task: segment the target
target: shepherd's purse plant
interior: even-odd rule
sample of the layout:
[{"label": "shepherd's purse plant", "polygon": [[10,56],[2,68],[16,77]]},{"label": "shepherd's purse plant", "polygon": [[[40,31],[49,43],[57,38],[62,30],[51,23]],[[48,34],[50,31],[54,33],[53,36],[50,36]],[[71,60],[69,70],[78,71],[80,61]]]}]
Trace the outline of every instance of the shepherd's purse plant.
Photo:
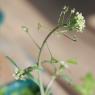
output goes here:
[{"label": "shepherd's purse plant", "polygon": [[[50,90],[51,87],[58,76],[62,76],[65,79],[69,80],[70,78],[66,76],[65,75],[64,70],[67,69],[68,71],[69,67],[69,64],[77,64],[77,63],[76,59],[72,58],[74,59],[71,58],[66,61],[57,59],[57,58],[54,57],[50,49],[48,44],[48,40],[52,35],[52,34],[56,33],[54,34],[58,35],[56,34],[60,35],[60,34],[64,36],[73,41],[77,41],[76,37],[75,36],[74,34],[73,37],[68,36],[66,33],[66,32],[70,33],[79,32],[83,32],[85,28],[85,20],[83,14],[75,10],[75,8],[71,9],[67,6],[64,6],[64,7],[61,12],[60,15],[59,20],[58,18],[58,23],[48,34],[43,41],[40,47],[31,35],[29,30],[26,26],[22,26],[23,31],[26,32],[35,44],[39,50],[37,59],[36,63],[27,68],[23,69],[19,68],[14,60],[13,60],[8,56],[6,56],[7,59],[11,61],[11,64],[12,62],[16,69],[16,70],[14,75],[15,79],[20,80],[25,80],[29,78],[33,80],[34,78],[38,84],[40,88],[40,91],[41,95],[51,95]],[[76,90],[78,90],[83,95],[94,95],[92,94],[93,92],[93,88],[95,88],[95,80],[92,76],[91,74],[88,74],[85,79],[86,80],[84,84],[83,84],[84,86],[82,87],[78,85],[78,87],[76,84]],[[44,86],[43,81],[41,79],[41,74],[44,70],[44,67],[41,65],[45,64],[46,63],[53,65],[54,69],[54,72],[52,76],[51,75],[51,79],[47,86]],[[48,50],[50,54],[50,59],[46,60],[41,60],[41,56],[44,46],[47,46]],[[34,71],[38,73],[38,79],[35,79],[35,78],[32,74],[31,72]],[[38,30],[40,30],[41,26],[41,24],[38,24]],[[90,89],[91,86],[91,90],[89,90],[89,92],[88,91],[88,85],[90,85],[89,88]],[[90,79],[94,82],[94,86],[93,83],[88,79]],[[87,91],[89,93],[91,94],[87,94]]]}]

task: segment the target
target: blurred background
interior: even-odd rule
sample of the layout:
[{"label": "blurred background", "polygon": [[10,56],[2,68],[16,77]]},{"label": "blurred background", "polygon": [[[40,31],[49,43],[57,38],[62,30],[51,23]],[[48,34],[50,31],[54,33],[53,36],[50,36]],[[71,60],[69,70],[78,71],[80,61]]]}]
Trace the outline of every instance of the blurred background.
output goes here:
[{"label": "blurred background", "polygon": [[[83,33],[79,33],[77,34],[78,38],[78,42],[73,42],[63,36],[58,37],[54,36],[48,40],[48,43],[53,55],[61,60],[66,60],[69,58],[76,58],[78,62],[78,64],[73,66],[71,66],[69,71],[66,71],[67,74],[71,76],[76,83],[80,83],[80,78],[84,76],[87,72],[92,72],[95,76],[95,59],[94,61],[95,55],[95,0],[0,0],[0,9],[3,13],[4,19],[4,23],[3,21],[2,26],[0,23],[0,85],[2,85],[8,83],[13,80],[14,80],[12,76],[13,72],[14,72],[14,68],[10,63],[5,57],[7,55],[13,58],[17,63],[19,67],[24,68],[25,68],[36,62],[37,54],[38,54],[38,50],[26,33],[22,31],[21,27],[23,26],[27,26],[32,36],[40,46],[43,40],[51,29],[57,24],[57,21],[62,8],[64,5],[68,5],[72,8],[77,8],[75,9],[81,12],[82,12],[85,17],[87,25],[87,30]],[[58,83],[55,83],[54,89],[58,89],[59,90],[54,92],[58,95],[60,91],[60,95],[66,94],[63,95],[69,95],[68,94]],[[37,31],[38,23],[41,23],[43,27],[40,32]],[[44,58],[48,58],[48,53],[46,48],[43,53]],[[47,78],[42,80],[44,81],[49,80],[50,75],[49,77],[48,73],[46,74],[41,75],[46,77]]]}]

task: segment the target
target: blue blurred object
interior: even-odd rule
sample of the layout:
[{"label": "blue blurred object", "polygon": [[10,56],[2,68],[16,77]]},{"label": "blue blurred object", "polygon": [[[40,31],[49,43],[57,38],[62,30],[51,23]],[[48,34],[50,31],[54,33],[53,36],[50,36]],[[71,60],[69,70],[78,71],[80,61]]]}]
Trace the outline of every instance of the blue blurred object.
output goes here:
[{"label": "blue blurred object", "polygon": [[4,14],[2,10],[0,10],[0,26],[3,24],[4,20]]},{"label": "blue blurred object", "polygon": [[0,95],[40,95],[40,89],[38,85],[32,80],[28,79],[30,80],[17,80],[5,86],[0,88]]}]

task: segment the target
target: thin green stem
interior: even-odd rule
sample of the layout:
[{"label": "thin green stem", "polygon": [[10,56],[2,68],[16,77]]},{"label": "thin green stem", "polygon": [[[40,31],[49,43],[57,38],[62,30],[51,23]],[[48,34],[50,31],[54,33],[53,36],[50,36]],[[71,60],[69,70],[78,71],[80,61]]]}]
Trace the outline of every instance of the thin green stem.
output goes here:
[{"label": "thin green stem", "polygon": [[77,39],[76,38],[72,38],[67,35],[64,33],[64,36],[69,39],[73,41],[77,41]]},{"label": "thin green stem", "polygon": [[46,89],[45,94],[46,95],[50,94],[49,93],[49,90],[56,79],[57,77],[60,73],[60,69],[57,69],[55,73],[49,83]]},{"label": "thin green stem", "polygon": [[[62,26],[58,25],[46,36],[46,37],[43,42],[40,49],[38,56],[37,65],[41,64],[40,63],[40,59],[43,48],[45,44],[51,35],[60,27]],[[64,36],[73,41],[75,41],[77,40],[70,37],[65,34],[64,35]]]},{"label": "thin green stem", "polygon": [[11,57],[7,56],[5,56],[15,67],[19,69],[18,65],[16,63]]},{"label": "thin green stem", "polygon": [[[40,65],[40,59],[43,48],[45,44],[49,38],[60,26],[59,25],[57,26],[47,35],[42,44],[38,55],[37,65],[40,67],[41,63]],[[41,95],[44,95],[44,89],[42,81],[40,77],[40,75],[39,73],[39,77],[40,87]],[[56,78],[54,78],[50,83],[48,88],[46,94],[48,91],[48,89],[49,89],[53,82]],[[73,40],[67,36],[67,35],[63,35],[70,39]],[[51,52],[50,51],[50,53],[51,53]]]},{"label": "thin green stem", "polygon": [[47,47],[51,57],[52,59],[53,56],[49,47],[48,43],[46,42]]},{"label": "thin green stem", "polygon": [[[58,25],[50,32],[49,33],[44,40],[40,48],[39,46],[35,41],[30,34],[29,32],[28,34],[32,40],[39,49],[38,57],[37,62],[38,67],[42,66],[41,65],[40,60],[42,51],[44,46],[47,42],[47,41],[52,34],[60,27],[62,26]],[[40,74],[40,70],[38,73],[39,80],[40,88],[41,95],[45,95],[45,93],[42,80]],[[47,90],[48,93],[48,90],[55,79],[56,78],[52,79],[52,81],[51,81]],[[76,41],[66,35],[65,34],[63,35],[71,40]],[[48,46],[48,49],[52,57],[52,54]]]},{"label": "thin green stem", "polygon": [[[37,64],[39,68],[41,66],[40,61],[41,54],[44,46],[48,39],[59,27],[60,26],[56,26],[46,37],[43,42],[40,49],[38,56]],[[41,95],[45,95],[44,92],[45,94],[44,89],[42,79],[41,80],[40,72],[38,72],[39,77],[38,75],[39,79],[40,87]]]},{"label": "thin green stem", "polygon": [[37,46],[37,47],[40,51],[40,47],[33,38],[29,32],[27,32],[28,35],[36,46]]},{"label": "thin green stem", "polygon": [[40,65],[40,59],[43,48],[45,44],[48,39],[59,27],[60,26],[56,26],[46,37],[43,42],[40,49],[38,56],[37,64]]},{"label": "thin green stem", "polygon": [[40,71],[38,71],[39,83],[41,95],[45,95],[43,83],[40,75]]},{"label": "thin green stem", "polygon": [[48,95],[49,94],[49,90],[52,85],[54,82],[56,78],[56,76],[53,76],[48,85],[45,92],[45,95]]}]

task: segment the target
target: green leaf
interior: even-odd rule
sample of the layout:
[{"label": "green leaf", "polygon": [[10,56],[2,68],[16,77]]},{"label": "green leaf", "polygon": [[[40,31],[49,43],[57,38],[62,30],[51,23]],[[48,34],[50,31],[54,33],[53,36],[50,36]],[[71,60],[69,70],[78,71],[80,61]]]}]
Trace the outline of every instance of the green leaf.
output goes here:
[{"label": "green leaf", "polygon": [[70,64],[77,64],[77,60],[73,58],[69,59],[66,61],[66,62]]},{"label": "green leaf", "polygon": [[94,95],[95,89],[95,79],[92,74],[93,73],[86,73],[88,74],[84,77],[83,82],[82,84],[76,87],[78,91],[82,93],[82,95]]}]

